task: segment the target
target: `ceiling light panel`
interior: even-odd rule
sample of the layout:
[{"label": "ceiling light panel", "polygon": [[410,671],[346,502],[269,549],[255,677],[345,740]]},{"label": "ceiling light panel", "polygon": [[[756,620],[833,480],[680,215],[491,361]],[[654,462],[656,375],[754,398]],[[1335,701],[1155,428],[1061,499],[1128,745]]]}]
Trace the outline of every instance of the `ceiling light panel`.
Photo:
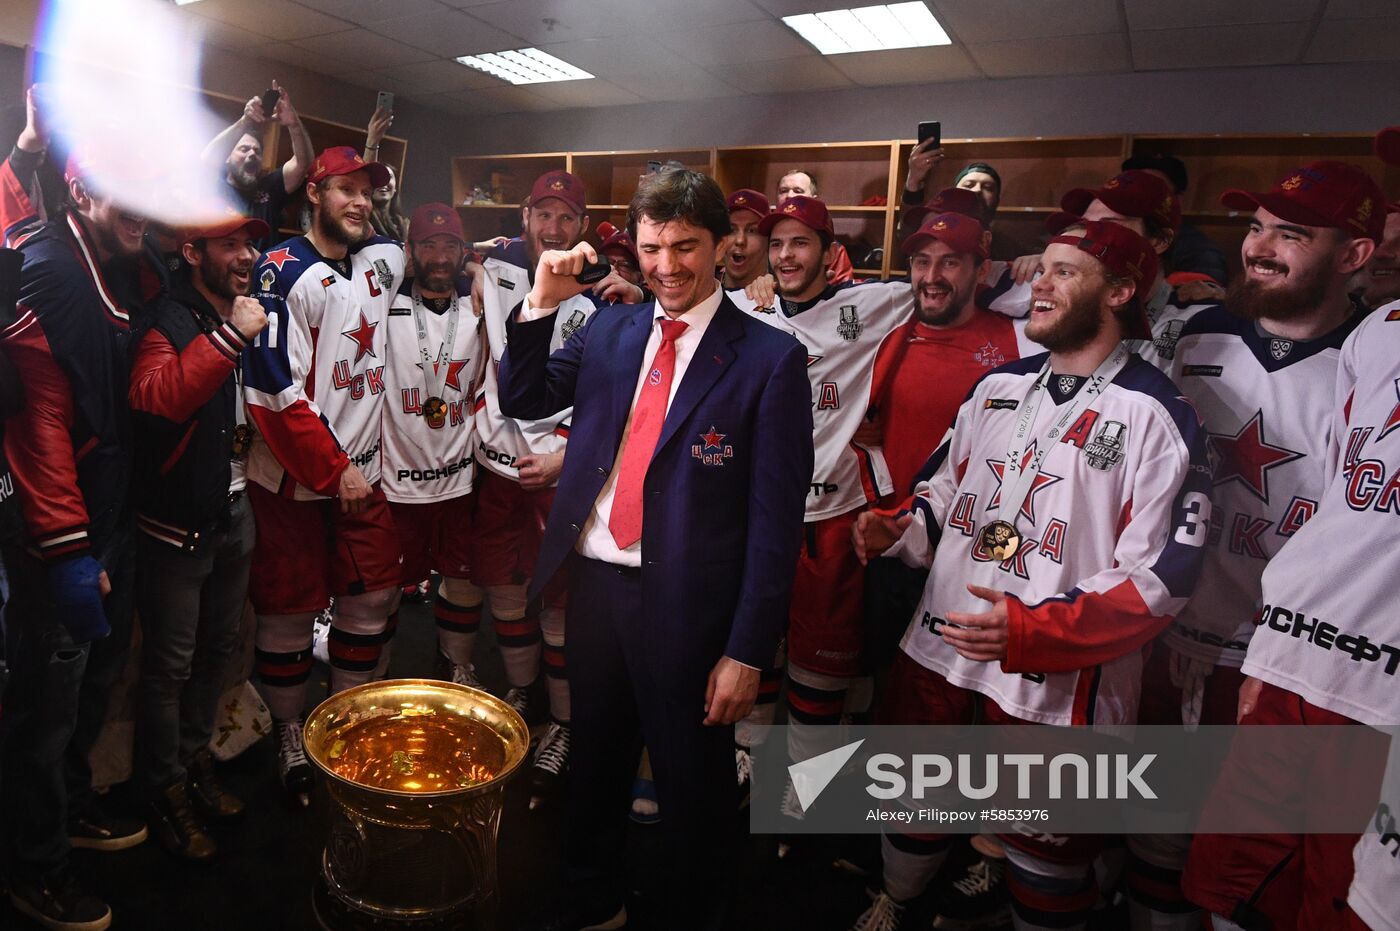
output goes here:
[{"label": "ceiling light panel", "polygon": [[589,79],[596,76],[535,48],[526,49],[462,56],[455,60],[462,64],[486,72],[513,84],[518,85]]},{"label": "ceiling light panel", "polygon": [[823,55],[942,45],[952,44],[950,38],[925,4],[919,0],[909,2],[835,10],[782,17],[783,21]]}]

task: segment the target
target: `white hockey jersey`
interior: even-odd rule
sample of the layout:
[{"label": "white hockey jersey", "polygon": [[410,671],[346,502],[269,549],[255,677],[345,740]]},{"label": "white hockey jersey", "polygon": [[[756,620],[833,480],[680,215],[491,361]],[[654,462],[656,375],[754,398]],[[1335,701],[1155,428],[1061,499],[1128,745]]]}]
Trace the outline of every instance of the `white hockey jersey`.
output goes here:
[{"label": "white hockey jersey", "polygon": [[[1166,376],[1135,355],[1044,456],[1043,466],[1016,518],[1023,541],[1012,558],[998,563],[981,541],[981,531],[992,520],[1009,518],[999,510],[1004,464],[1022,400],[1027,396],[1047,356],[1043,352],[992,371],[976,384],[928,467],[932,478],[917,487],[911,525],[887,554],[932,569],[919,606],[900,644],[905,653],[954,684],[983,693],[1017,718],[1045,724],[1133,723],[1137,715],[1144,647],[1181,610],[1195,585],[1210,521],[1210,487],[1204,430],[1195,412]],[[967,592],[968,583],[1006,591],[1010,623],[1008,656],[999,665],[966,660],[944,641],[941,631],[949,611],[983,613],[991,606]],[[1041,436],[1086,380],[1054,375],[1029,436]]]},{"label": "white hockey jersey", "polygon": [[760,320],[794,335],[806,347],[813,402],[815,464],[806,504],[805,521],[811,522],[846,513],[873,503],[892,491],[892,482],[880,448],[855,443],[855,436],[871,404],[875,358],[884,339],[911,316],[913,303],[909,282],[896,281],[829,286],[816,299],[798,305],[782,300],[774,313],[757,309],[751,312]]},{"label": "white hockey jersey", "polygon": [[1361,835],[1353,852],[1354,873],[1346,902],[1372,931],[1400,931],[1400,732],[1388,728],[1391,739],[1389,759],[1381,790],[1381,798],[1371,822]]},{"label": "white hockey jersey", "polygon": [[1242,666],[1244,672],[1296,693],[1315,705],[1372,725],[1400,723],[1400,615],[1394,598],[1400,551],[1400,304],[1399,300],[1370,313],[1344,342],[1338,366],[1332,439],[1335,451],[1317,513],[1266,566],[1262,581],[1260,620]]},{"label": "white hockey jersey", "polygon": [[[500,412],[498,397],[498,368],[505,349],[507,319],[525,299],[531,288],[528,269],[489,257],[484,264],[487,276],[484,292],[483,321],[488,344],[489,357],[475,404],[475,428],[477,436],[477,464],[495,473],[515,481],[519,480],[517,462],[522,456],[561,453],[566,445],[572,408],[566,408],[547,420],[525,421],[507,417]],[[555,328],[550,347],[555,351],[592,316],[597,307],[581,294],[562,303],[555,317]]]},{"label": "white hockey jersey", "polygon": [[[388,395],[383,422],[383,489],[390,502],[417,503],[446,500],[470,493],[473,488],[475,440],[474,401],[483,366],[484,340],[482,323],[472,310],[469,281],[459,280],[452,308],[438,314],[420,299],[418,311],[424,322],[427,350],[434,363],[424,363],[418,335],[413,280],[408,280],[399,290],[388,313],[388,340],[385,379]],[[436,395],[447,406],[441,421],[424,415],[424,403]],[[455,315],[456,323],[452,347],[444,346]],[[441,394],[432,393],[440,382]],[[425,375],[425,364],[434,375]]]},{"label": "white hockey jersey", "polygon": [[1332,443],[1333,391],[1342,344],[1362,318],[1355,315],[1327,336],[1304,342],[1263,335],[1255,324],[1217,306],[1192,318],[1176,342],[1172,376],[1184,395],[1194,403],[1209,430],[1208,445],[1214,477],[1214,510],[1204,565],[1195,595],[1163,638],[1176,652],[1219,665],[1239,667],[1254,628],[1264,566],[1316,511],[1324,486]]},{"label": "white hockey jersey", "polygon": [[342,462],[347,457],[372,485],[380,480],[381,416],[385,393],[386,326],[388,308],[404,277],[404,254],[400,244],[378,236],[352,247],[343,263],[322,258],[305,236],[297,236],[262,254],[255,268],[256,296],[268,314],[268,325],[243,354],[245,399],[256,435],[248,457],[247,478],[273,492],[305,500],[335,496]]}]

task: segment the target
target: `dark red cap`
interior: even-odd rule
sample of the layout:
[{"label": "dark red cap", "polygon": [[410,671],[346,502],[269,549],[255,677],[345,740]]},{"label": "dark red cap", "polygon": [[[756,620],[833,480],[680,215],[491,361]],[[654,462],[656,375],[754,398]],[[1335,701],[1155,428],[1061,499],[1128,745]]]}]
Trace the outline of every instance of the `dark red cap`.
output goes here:
[{"label": "dark red cap", "polygon": [[1380,159],[1390,165],[1400,166],[1400,126],[1393,126],[1381,130],[1377,134],[1374,141],[1375,152]]},{"label": "dark red cap", "polygon": [[1072,245],[1094,257],[1113,275],[1131,279],[1136,286],[1135,297],[1137,312],[1128,317],[1125,338],[1151,338],[1151,328],[1144,309],[1148,297],[1147,290],[1155,280],[1158,272],[1158,260],[1154,249],[1148,240],[1122,225],[1104,221],[1080,220],[1085,232],[1057,235],[1048,242]]},{"label": "dark red cap", "polygon": [[466,241],[460,217],[454,208],[444,203],[432,202],[417,207],[411,216],[408,239],[412,243],[421,242],[433,236],[445,234],[465,243]]},{"label": "dark red cap", "polygon": [[329,147],[317,155],[307,176],[307,182],[314,184],[330,177],[350,174],[362,170],[368,170],[371,187],[382,187],[390,183],[391,177],[388,167],[379,162],[365,162],[359,152],[350,146]]},{"label": "dark red cap", "polygon": [[1172,230],[1179,229],[1181,221],[1180,199],[1170,184],[1153,173],[1142,170],[1127,170],[1110,179],[1099,189],[1078,188],[1065,193],[1060,202],[1063,211],[1081,217],[1096,198],[1121,216],[1151,219],[1159,225]]},{"label": "dark red cap", "polygon": [[627,253],[634,262],[639,262],[638,252],[632,238],[623,230],[616,230],[602,242],[599,249],[600,254],[612,251],[621,251]]},{"label": "dark red cap", "polygon": [[1269,191],[1260,193],[1231,189],[1221,194],[1220,203],[1231,210],[1248,211],[1261,207],[1283,220],[1307,226],[1337,228],[1354,237],[1371,239],[1379,244],[1383,237],[1386,199],[1373,179],[1357,165],[1325,160],[1310,163],[1289,173]]},{"label": "dark red cap", "polygon": [[586,199],[584,185],[578,177],[566,171],[556,170],[545,173],[536,180],[531,190],[529,202],[533,206],[548,198],[556,198],[563,201],[581,215],[586,212]]},{"label": "dark red cap", "polygon": [[829,238],[835,239],[834,228],[827,208],[822,200],[804,195],[795,195],[783,201],[777,210],[767,215],[760,222],[758,228],[763,235],[770,235],[774,227],[784,219],[793,219],[820,233],[825,233]]},{"label": "dark red cap", "polygon": [[270,227],[266,222],[258,218],[250,218],[230,207],[225,214],[201,224],[192,225],[181,229],[181,241],[187,243],[194,242],[203,239],[216,239],[228,236],[238,231],[247,229],[251,236],[256,239],[266,236],[270,233]]},{"label": "dark red cap", "polygon": [[986,258],[988,254],[983,228],[978,220],[959,213],[948,212],[926,216],[917,230],[904,240],[902,247],[906,256],[922,248],[929,242],[935,240],[943,242],[956,252],[974,254]]},{"label": "dark red cap", "polygon": [[928,203],[905,208],[899,225],[904,229],[916,228],[930,215],[952,213],[971,218],[981,224],[984,211],[984,203],[977,193],[967,189],[955,188],[946,188],[938,192]]},{"label": "dark red cap", "polygon": [[770,201],[763,193],[750,189],[738,189],[729,195],[726,204],[729,213],[739,209],[747,210],[758,216],[760,220],[767,216],[771,209]]}]

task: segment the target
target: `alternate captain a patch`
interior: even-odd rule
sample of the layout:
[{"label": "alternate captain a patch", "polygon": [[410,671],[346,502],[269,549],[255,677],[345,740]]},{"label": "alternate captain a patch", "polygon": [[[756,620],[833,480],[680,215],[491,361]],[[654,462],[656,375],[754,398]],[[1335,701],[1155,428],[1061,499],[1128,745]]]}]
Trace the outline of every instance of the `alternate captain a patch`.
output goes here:
[{"label": "alternate captain a patch", "polygon": [[707,466],[724,466],[724,460],[732,458],[734,454],[733,446],[724,442],[728,435],[719,431],[713,424],[706,433],[700,435],[701,442],[692,445],[692,457]]}]

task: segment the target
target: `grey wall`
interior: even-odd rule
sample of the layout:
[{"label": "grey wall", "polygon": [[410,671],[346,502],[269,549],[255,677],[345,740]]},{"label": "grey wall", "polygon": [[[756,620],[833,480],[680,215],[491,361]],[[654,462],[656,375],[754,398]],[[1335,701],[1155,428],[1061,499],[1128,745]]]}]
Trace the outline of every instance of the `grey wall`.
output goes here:
[{"label": "grey wall", "polygon": [[673,148],[899,138],[913,138],[919,120],[941,119],[945,138],[1136,133],[1223,133],[1368,132],[1400,120],[1395,104],[1400,68],[1392,63],[1366,63],[999,80],[855,89],[500,116],[479,121],[461,154],[544,151]]}]

